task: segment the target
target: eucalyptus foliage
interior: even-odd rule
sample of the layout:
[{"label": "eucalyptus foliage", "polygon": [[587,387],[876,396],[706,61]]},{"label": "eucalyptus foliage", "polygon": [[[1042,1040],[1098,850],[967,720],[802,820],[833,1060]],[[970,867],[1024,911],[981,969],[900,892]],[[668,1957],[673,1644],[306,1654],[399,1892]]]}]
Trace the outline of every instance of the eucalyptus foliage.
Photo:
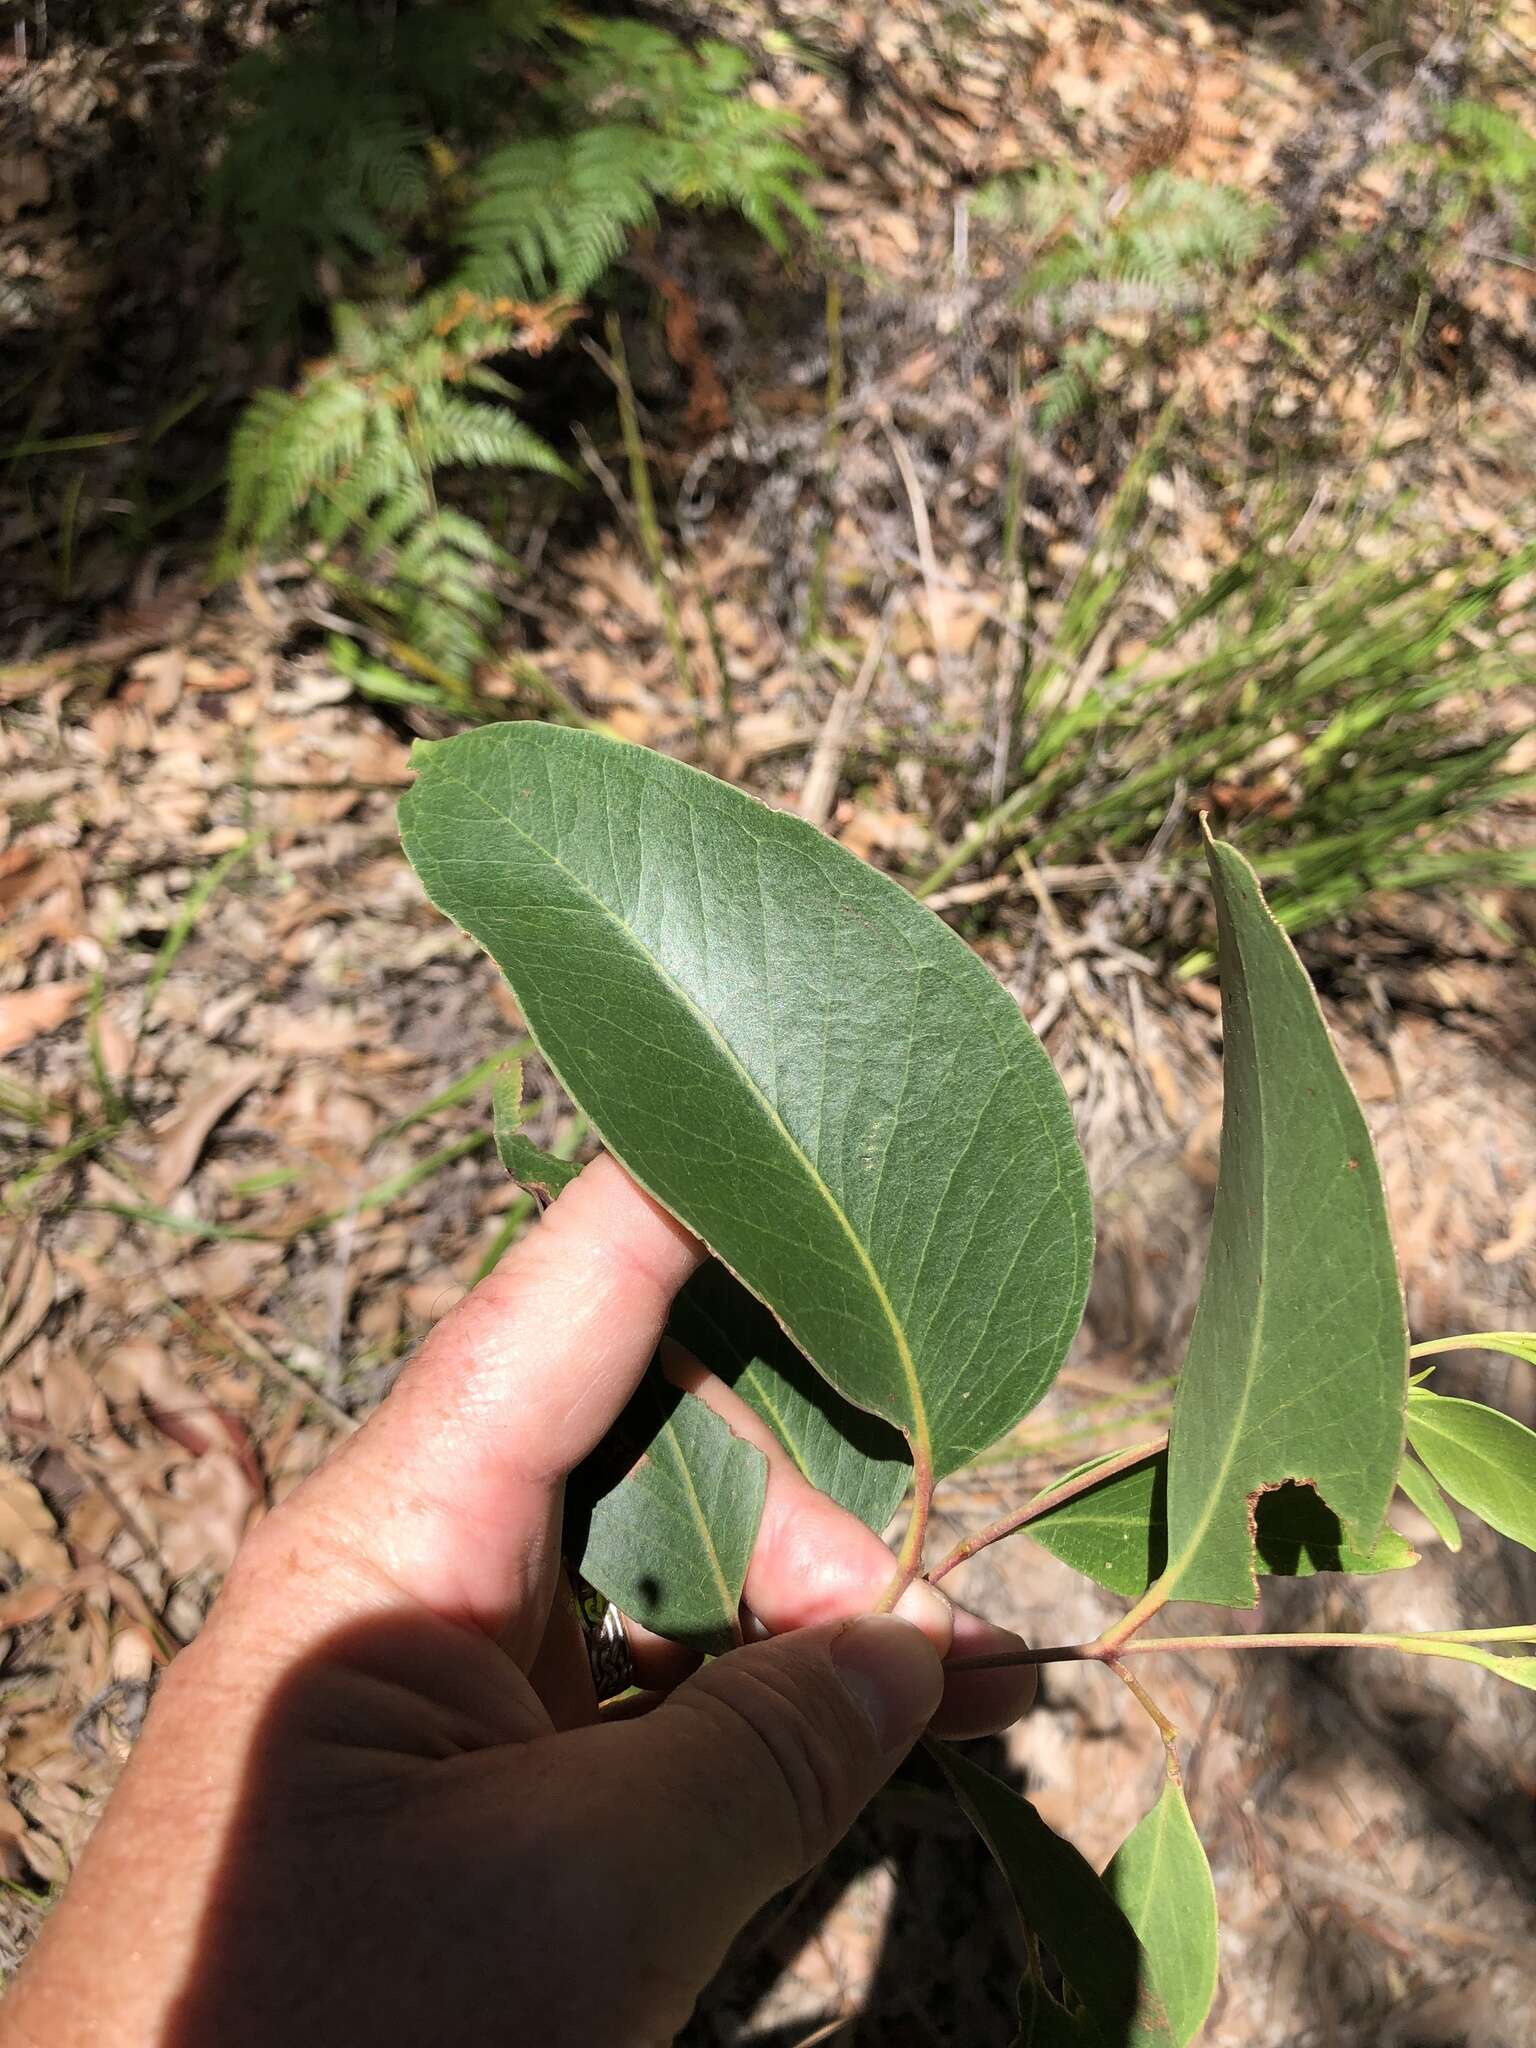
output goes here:
[{"label": "eucalyptus foliage", "polygon": [[[716,1253],[678,1300],[668,1335],[740,1391],[806,1476],[878,1528],[910,1489],[912,1507],[887,1598],[1019,1530],[1136,1604],[1093,1642],[1025,1652],[1011,1661],[1102,1662],[1129,1684],[1165,1740],[1164,1789],[1101,1876],[1017,1794],[957,1751],[931,1745],[947,1781],[1005,1873],[1036,1966],[1020,1989],[1021,2044],[1185,2044],[1199,2032],[1216,1989],[1217,1898],[1179,1777],[1176,1733],[1132,1670],[1160,1648],[1358,1646],[1459,1660],[1536,1689],[1536,1626],[1496,1624],[1407,1636],[1143,1635],[1145,1622],[1177,1601],[1252,1609],[1261,1576],[1408,1569],[1418,1554],[1386,1516],[1405,1497],[1448,1543],[1461,1540],[1446,1494],[1514,1540],[1536,1548],[1536,1436],[1496,1410],[1411,1385],[1404,1302],[1371,1140],[1304,971],[1246,862],[1229,846],[1206,843],[1217,916],[1226,1050],[1221,1169],[1204,1285],[1166,1441],[1082,1466],[936,1562],[926,1545],[934,1486],[1008,1432],[1052,1384],[1082,1312],[1093,1240],[1086,1179],[1063,1089],[1018,1009],[959,938],[906,892],[803,823],[674,760],[587,731],[508,723],[417,749],[417,781],[400,806],[404,844],[427,892],[504,970],[542,1056],[619,1161]],[[764,1458],[656,1367],[574,1491],[571,1561],[627,1614],[712,1654],[741,1640],[740,1598],[765,1493]],[[521,1134],[521,1074],[509,1068],[496,1087],[496,1143],[514,1176],[548,1194],[570,1175]],[[1487,1345],[1536,1359],[1536,1340],[1505,1331],[1429,1345]]]}]

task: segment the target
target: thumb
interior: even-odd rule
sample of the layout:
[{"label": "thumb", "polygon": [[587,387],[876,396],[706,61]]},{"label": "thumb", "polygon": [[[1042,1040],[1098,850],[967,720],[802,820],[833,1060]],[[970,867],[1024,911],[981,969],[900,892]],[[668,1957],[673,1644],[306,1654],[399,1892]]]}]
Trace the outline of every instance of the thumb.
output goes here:
[{"label": "thumb", "polygon": [[[939,1705],[944,1683],[939,1655],[924,1635],[905,1619],[883,1614],[796,1632],[731,1652],[704,1668],[647,1716],[588,1733],[587,1764],[599,1811],[620,1816],[625,1848],[644,1844],[644,1883],[619,1882],[614,1898],[591,1901],[612,1952],[636,1946],[636,1983],[660,1962],[684,2013],[715,1971],[731,1942],[758,1907],[825,1857],[910,1748]],[[595,1863],[617,1881],[630,1858],[622,1850]]]}]

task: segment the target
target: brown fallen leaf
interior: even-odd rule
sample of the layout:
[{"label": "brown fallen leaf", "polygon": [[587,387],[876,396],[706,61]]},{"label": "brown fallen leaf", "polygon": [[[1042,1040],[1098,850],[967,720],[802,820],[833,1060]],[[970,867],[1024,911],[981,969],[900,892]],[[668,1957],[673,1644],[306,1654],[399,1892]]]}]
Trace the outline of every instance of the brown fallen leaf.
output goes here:
[{"label": "brown fallen leaf", "polygon": [[60,1580],[72,1571],[69,1553],[57,1533],[57,1524],[37,1488],[17,1471],[0,1472],[0,1550],[13,1557],[23,1574]]},{"label": "brown fallen leaf", "polygon": [[64,1023],[88,991],[89,983],[84,981],[50,983],[0,996],[0,1057],[19,1049],[38,1037],[54,1030]]},{"label": "brown fallen leaf", "polygon": [[300,1013],[275,1013],[265,1041],[277,1055],[310,1058],[330,1057],[348,1050],[360,1042],[363,1034],[354,1012],[340,1006],[333,1006]]},{"label": "brown fallen leaf", "polygon": [[21,1229],[13,1242],[0,1275],[0,1367],[9,1362],[38,1330],[52,1305],[55,1291],[55,1274],[52,1262],[37,1242],[35,1228]]},{"label": "brown fallen leaf", "polygon": [[222,1076],[189,1098],[158,1132],[159,1154],[150,1184],[157,1200],[162,1204],[188,1181],[195,1169],[209,1135],[225,1114],[242,1098],[266,1071],[264,1062],[257,1060],[238,1061]]}]

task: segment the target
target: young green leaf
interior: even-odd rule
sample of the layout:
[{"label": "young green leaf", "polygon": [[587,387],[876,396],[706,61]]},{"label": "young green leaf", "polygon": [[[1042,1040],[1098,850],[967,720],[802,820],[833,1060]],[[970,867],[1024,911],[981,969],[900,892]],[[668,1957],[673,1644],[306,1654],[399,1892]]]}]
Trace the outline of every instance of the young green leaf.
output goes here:
[{"label": "young green leaf", "polygon": [[1437,1395],[1425,1389],[1414,1389],[1408,1403],[1408,1437],[1414,1451],[1444,1489],[1494,1529],[1531,1549],[1536,1549],[1536,1432],[1501,1412],[1477,1402]]},{"label": "young green leaf", "polygon": [[1147,1951],[1123,1910],[1076,1849],[1053,1832],[1027,1800],[947,1744],[929,1742],[928,1748],[1009,1884],[1023,1924],[1047,1946],[1084,2009],[1084,2025],[1075,2033],[1036,2030],[1036,2041],[1079,2040],[1092,2048],[1169,2048],[1188,2037],[1175,2032]]},{"label": "young green leaf", "polygon": [[[1117,1593],[1137,1598],[1162,1574],[1167,1560],[1166,1454],[1159,1452],[1070,1500],[1028,1525],[1028,1534],[1059,1559]],[[1297,1577],[1323,1572],[1369,1574],[1410,1567],[1419,1555],[1396,1530],[1384,1526],[1370,1551],[1360,1551],[1347,1538],[1338,1519],[1312,1489],[1291,1483],[1261,1494],[1255,1505],[1255,1566],[1260,1576]]]},{"label": "young green leaf", "polygon": [[418,781],[400,804],[403,842],[431,899],[483,944],[507,975],[542,1053],[618,1159],[770,1305],[808,1358],[848,1399],[899,1427],[938,1476],[959,1467],[1031,1409],[1055,1374],[1083,1307],[1092,1244],[1086,1179],[1063,1089],[1016,1006],[964,944],[905,892],[810,827],[692,769],[641,748],[565,728],[510,722],[417,749]]},{"label": "young green leaf", "polygon": [[1418,1358],[1465,1350],[1498,1352],[1536,1366],[1536,1332],[1499,1331],[1474,1333],[1420,1342],[1411,1347],[1411,1357]]},{"label": "young green leaf", "polygon": [[1121,1908],[1147,1953],[1179,2048],[1192,2040],[1204,2023],[1215,1994],[1218,1968],[1218,1911],[1210,1869],[1179,1781],[1169,1772],[1157,1802],[1125,1839],[1103,1874],[1104,1887]]},{"label": "young green leaf", "polygon": [[770,1428],[808,1481],[878,1531],[891,1520],[912,1478],[912,1469],[903,1438],[885,1423],[844,1401],[813,1369],[766,1308],[717,1261],[710,1260],[692,1277],[674,1303],[666,1334],[735,1390]]},{"label": "young green leaf", "polygon": [[671,1388],[653,1372],[626,1413],[625,1423],[646,1448],[625,1476],[591,1505],[584,1534],[568,1542],[582,1575],[626,1615],[662,1635],[708,1653],[720,1653],[739,1640],[739,1605],[765,1497],[767,1462],[758,1449],[741,1441],[705,1403]]},{"label": "young green leaf", "polygon": [[1398,1480],[1399,1489],[1429,1522],[1449,1550],[1456,1552],[1462,1547],[1462,1535],[1453,1510],[1428,1471],[1413,1458],[1405,1448]]},{"label": "young green leaf", "polygon": [[1511,1656],[1491,1651],[1469,1644],[1408,1637],[1400,1640],[1397,1646],[1410,1654],[1420,1654],[1473,1664],[1504,1680],[1536,1692],[1536,1655]]},{"label": "young green leaf", "polygon": [[1364,1120],[1335,1052],[1308,979],[1242,856],[1206,836],[1218,920],[1225,1041],[1222,1147],[1211,1246],[1170,1430],[1166,1591],[1174,1598],[1246,1607],[1257,1600],[1250,1512],[1264,1490],[1294,1478],[1316,1487],[1358,1549],[1373,1546],[1397,1479],[1402,1447],[1409,1336],[1378,1169]]},{"label": "young green leaf", "polygon": [[522,1061],[513,1059],[502,1068],[493,1082],[492,1100],[494,1141],[503,1167],[521,1185],[551,1201],[579,1174],[581,1166],[548,1153],[521,1134],[520,1126],[526,1114],[522,1104],[523,1076]]}]

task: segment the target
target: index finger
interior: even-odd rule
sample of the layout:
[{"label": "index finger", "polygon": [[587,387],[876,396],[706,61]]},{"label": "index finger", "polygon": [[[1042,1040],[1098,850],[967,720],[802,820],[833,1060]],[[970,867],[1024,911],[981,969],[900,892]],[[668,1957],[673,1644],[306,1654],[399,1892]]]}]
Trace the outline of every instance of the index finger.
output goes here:
[{"label": "index finger", "polygon": [[653,1354],[674,1295],[704,1255],[696,1240],[605,1156],[589,1165],[535,1228],[468,1297],[446,1315],[376,1413],[257,1533],[262,1544],[302,1541],[345,1554],[360,1572],[307,1574],[305,1627],[333,1628],[374,1603],[382,1589],[498,1638],[526,1669],[541,1640],[558,1569],[565,1474],[593,1450],[632,1394]]}]

